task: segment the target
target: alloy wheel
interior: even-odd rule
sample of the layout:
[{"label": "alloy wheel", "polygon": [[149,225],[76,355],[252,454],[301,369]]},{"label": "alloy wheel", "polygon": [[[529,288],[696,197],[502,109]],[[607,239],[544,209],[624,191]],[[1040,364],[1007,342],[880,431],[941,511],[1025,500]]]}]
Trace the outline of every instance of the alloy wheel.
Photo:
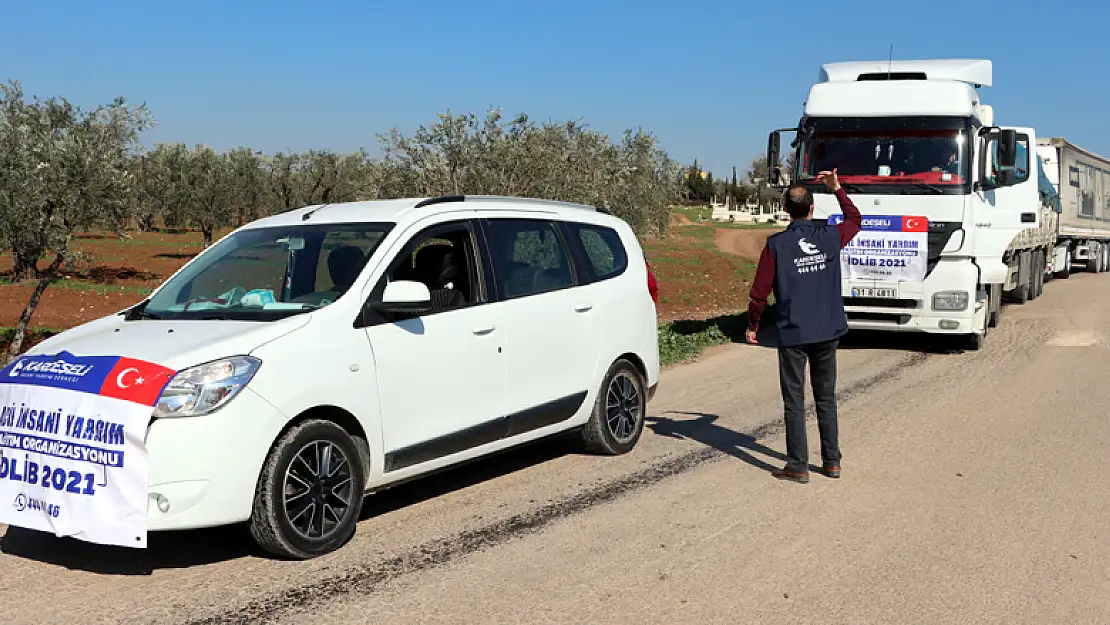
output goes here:
[{"label": "alloy wheel", "polygon": [[613,377],[607,389],[606,406],[606,418],[609,431],[619,443],[626,443],[635,436],[639,423],[642,418],[641,397],[637,386],[628,373],[622,372]]},{"label": "alloy wheel", "polygon": [[306,444],[296,453],[286,470],[283,485],[283,506],[286,519],[295,531],[305,538],[318,540],[328,536],[335,531],[349,511],[353,493],[350,459],[338,445],[326,440],[316,440]]}]

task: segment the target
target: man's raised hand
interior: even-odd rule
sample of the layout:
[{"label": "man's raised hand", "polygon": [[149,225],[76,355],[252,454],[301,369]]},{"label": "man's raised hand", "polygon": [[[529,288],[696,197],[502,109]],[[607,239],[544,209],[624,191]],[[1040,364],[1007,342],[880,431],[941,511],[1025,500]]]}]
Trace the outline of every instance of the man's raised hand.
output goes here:
[{"label": "man's raised hand", "polygon": [[816,178],[817,181],[825,183],[830,190],[834,192],[840,188],[840,186],[836,167],[831,171],[823,171],[818,174]]}]

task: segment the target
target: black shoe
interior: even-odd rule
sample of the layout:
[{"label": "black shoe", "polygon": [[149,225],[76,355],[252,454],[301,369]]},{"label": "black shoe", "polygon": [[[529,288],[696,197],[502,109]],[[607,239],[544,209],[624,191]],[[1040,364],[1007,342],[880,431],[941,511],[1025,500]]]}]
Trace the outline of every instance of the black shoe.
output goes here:
[{"label": "black shoe", "polygon": [[791,481],[804,484],[809,482],[809,475],[808,471],[795,471],[786,468],[774,471],[771,474],[774,478],[782,480]]}]

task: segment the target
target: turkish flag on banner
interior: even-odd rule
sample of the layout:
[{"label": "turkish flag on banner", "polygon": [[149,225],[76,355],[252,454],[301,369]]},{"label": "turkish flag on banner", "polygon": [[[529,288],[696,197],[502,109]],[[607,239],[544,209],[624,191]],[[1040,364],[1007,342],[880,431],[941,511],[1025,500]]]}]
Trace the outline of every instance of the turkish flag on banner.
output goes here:
[{"label": "turkish flag on banner", "polygon": [[100,390],[100,395],[129,401],[153,407],[157,402],[163,390],[175,373],[174,370],[149,362],[122,357],[106,377]]},{"label": "turkish flag on banner", "polygon": [[929,222],[927,218],[918,216],[904,216],[902,219],[902,232],[928,232],[928,226]]}]

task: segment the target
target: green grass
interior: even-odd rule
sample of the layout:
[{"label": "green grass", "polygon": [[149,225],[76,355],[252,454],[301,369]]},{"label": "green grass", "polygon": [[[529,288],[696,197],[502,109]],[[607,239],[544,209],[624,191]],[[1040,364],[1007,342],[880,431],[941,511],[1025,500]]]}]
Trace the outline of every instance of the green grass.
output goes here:
[{"label": "green grass", "polygon": [[[63,330],[52,328],[31,327],[27,330],[21,351],[25,351],[32,345],[62,332]],[[15,327],[0,326],[0,361],[6,352],[9,344],[15,333],[16,329]]]},{"label": "green grass", "polygon": [[[49,289],[60,288],[94,293],[98,295],[104,295],[117,292],[127,292],[145,295],[152,293],[154,288],[128,285],[113,285],[81,280],[67,279],[58,279],[50,284]],[[38,283],[34,280],[19,282],[12,282],[9,277],[0,278],[0,285],[34,287]]]},{"label": "green grass", "polygon": [[696,358],[707,349],[732,342],[744,342],[744,333],[747,326],[747,312],[739,314],[727,315],[707,320],[684,320],[659,325],[659,343],[661,363],[665,366],[686,362]]},{"label": "green grass", "polygon": [[739,223],[723,221],[719,221],[712,224],[718,228],[741,229],[751,229],[755,230],[760,229],[780,229],[785,227],[785,224],[778,224],[761,222],[753,223]]},{"label": "green grass", "polygon": [[709,220],[712,214],[712,209],[708,206],[691,206],[687,207],[679,206],[672,206],[671,210],[676,213],[681,214],[690,220],[695,222]]}]

